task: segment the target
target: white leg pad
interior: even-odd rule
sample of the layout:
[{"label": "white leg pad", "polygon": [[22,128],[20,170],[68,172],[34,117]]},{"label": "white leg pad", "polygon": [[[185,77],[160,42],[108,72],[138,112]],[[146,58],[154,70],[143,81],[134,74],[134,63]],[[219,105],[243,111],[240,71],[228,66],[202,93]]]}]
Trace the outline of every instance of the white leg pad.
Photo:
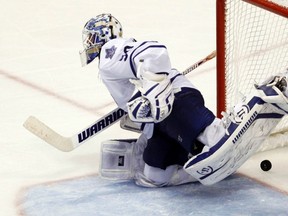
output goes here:
[{"label": "white leg pad", "polygon": [[[271,92],[270,90],[275,93],[279,93],[278,91],[274,91],[274,87],[270,87],[268,95],[266,90],[262,92],[257,92],[260,97],[256,96],[250,97],[247,103],[242,105],[242,106],[235,114],[234,119],[226,130],[226,133],[220,141],[212,147],[189,159],[184,166],[185,171],[187,172],[203,184],[206,185],[210,185],[220,181],[232,174],[251,156],[256,152],[265,139],[277,125],[286,112],[287,98],[282,96],[284,95],[280,92],[280,97],[274,97],[276,104],[266,103],[268,96]],[[273,97],[269,102],[272,102]]]},{"label": "white leg pad", "polygon": [[133,152],[133,145],[135,144],[136,140],[132,139],[130,140],[109,140],[102,142],[101,149],[101,154],[100,169],[99,169],[101,177],[107,178],[112,180],[121,179],[129,179],[133,178],[133,164],[132,160],[133,160],[132,156]]},{"label": "white leg pad", "polygon": [[138,139],[109,140],[102,142],[101,147],[101,157],[99,171],[101,177],[112,180],[123,180],[134,179],[137,172],[143,172],[144,168],[143,153],[145,148],[147,144],[147,140],[145,136],[141,135]]}]

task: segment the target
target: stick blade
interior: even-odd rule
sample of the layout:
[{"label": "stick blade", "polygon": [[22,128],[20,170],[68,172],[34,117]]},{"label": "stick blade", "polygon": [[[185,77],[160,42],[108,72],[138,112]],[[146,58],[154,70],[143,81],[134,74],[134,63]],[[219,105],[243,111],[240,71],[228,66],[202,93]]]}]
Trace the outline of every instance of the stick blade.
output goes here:
[{"label": "stick blade", "polygon": [[75,148],[71,139],[62,136],[50,128],[34,116],[29,116],[26,120],[23,125],[26,129],[35,135],[49,144],[62,151],[67,152],[71,151]]}]

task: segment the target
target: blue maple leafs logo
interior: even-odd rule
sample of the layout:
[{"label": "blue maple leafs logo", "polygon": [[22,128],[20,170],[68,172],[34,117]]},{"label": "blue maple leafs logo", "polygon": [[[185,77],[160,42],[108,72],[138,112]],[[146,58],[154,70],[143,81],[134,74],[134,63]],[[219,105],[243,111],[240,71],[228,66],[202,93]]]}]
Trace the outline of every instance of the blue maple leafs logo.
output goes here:
[{"label": "blue maple leafs logo", "polygon": [[112,47],[105,50],[106,54],[105,58],[110,58],[111,60],[114,55],[117,48],[113,45]]}]

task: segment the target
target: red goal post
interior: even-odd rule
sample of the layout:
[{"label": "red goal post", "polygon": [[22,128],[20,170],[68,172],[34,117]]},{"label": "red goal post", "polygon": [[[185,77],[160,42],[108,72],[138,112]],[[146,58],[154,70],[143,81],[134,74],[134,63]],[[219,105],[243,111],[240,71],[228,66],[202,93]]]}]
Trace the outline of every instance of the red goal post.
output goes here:
[{"label": "red goal post", "polygon": [[[261,8],[277,14],[283,16],[287,18],[288,16],[287,4],[286,7],[283,5],[278,5],[280,4],[280,0],[278,4],[276,2],[278,1],[273,2],[273,0],[242,0],[248,3],[252,4]],[[284,2],[284,0],[281,1]]]},{"label": "red goal post", "polygon": [[[283,72],[288,66],[288,0],[217,0],[216,9],[216,19],[217,25],[216,30],[217,42],[217,58],[216,62],[217,66],[217,116],[221,118],[221,112],[234,105],[241,100],[241,97],[250,93],[255,83],[259,82],[273,74]],[[288,119],[287,117],[276,128],[279,132],[284,128],[288,130]]]}]

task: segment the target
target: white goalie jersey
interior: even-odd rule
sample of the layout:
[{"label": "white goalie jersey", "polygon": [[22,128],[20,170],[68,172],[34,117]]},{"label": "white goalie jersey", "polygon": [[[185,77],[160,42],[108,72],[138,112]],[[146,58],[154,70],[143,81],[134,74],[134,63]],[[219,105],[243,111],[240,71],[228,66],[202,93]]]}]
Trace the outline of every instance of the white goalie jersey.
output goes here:
[{"label": "white goalie jersey", "polygon": [[145,60],[142,66],[144,70],[152,72],[156,74],[167,74],[167,78],[171,80],[173,88],[174,89],[185,87],[195,88],[187,79],[176,70],[171,68],[170,60],[165,46],[157,42],[148,41],[144,42],[137,42],[133,39],[126,39],[121,38],[117,39],[111,40],[101,48],[99,71],[101,78],[108,89],[111,95],[119,107],[127,111],[126,105],[132,96],[135,90],[135,86],[128,80],[133,79],[140,79],[140,74],[136,71],[141,61]]}]

